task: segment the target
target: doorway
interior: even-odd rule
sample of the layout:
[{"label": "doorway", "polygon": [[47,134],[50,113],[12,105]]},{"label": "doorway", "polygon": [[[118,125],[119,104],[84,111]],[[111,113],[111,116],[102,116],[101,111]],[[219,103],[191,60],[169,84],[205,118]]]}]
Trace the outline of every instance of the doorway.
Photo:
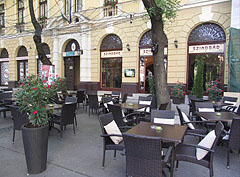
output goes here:
[{"label": "doorway", "polygon": [[80,62],[79,57],[66,57],[65,56],[64,61],[66,84],[67,90],[77,90],[77,86],[80,80]]}]

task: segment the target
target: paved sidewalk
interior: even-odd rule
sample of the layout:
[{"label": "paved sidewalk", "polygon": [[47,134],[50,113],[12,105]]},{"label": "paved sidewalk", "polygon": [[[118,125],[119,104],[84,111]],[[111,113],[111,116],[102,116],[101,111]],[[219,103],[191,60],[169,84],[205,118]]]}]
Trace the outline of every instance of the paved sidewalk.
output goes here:
[{"label": "paved sidewalk", "polygon": [[[102,156],[102,139],[99,135],[101,134],[99,123],[96,114],[90,116],[81,108],[79,108],[77,117],[78,123],[75,137],[73,134],[72,126],[67,127],[67,129],[63,134],[63,139],[61,142],[59,133],[53,129],[50,133],[48,151],[48,159],[47,170],[41,174],[35,175],[31,175],[29,176],[44,177],[121,177],[125,177],[125,156],[121,156],[119,152],[115,161],[113,157],[113,152],[106,152],[105,170],[101,168]],[[7,118],[0,117],[0,177],[26,177],[27,173],[26,165],[22,141],[21,132],[16,130],[15,144],[12,144],[12,121],[9,114]],[[231,154],[230,169],[226,169],[226,148],[217,146],[216,153],[214,160],[214,169],[215,177],[240,177],[240,157],[236,155],[236,153]],[[209,173],[207,169],[203,167],[189,163],[180,162],[178,171],[174,171],[174,177],[208,177]],[[183,104],[179,106],[187,113],[188,113],[187,105]],[[186,140],[193,142],[198,140],[186,138]],[[172,109],[175,109],[175,105],[172,105]]]}]

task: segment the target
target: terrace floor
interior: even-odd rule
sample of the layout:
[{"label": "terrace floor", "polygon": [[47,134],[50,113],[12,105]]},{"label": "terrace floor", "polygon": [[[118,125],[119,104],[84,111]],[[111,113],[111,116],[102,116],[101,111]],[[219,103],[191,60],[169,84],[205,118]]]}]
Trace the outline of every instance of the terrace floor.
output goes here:
[{"label": "terrace floor", "polygon": [[[107,152],[106,155],[105,167],[103,170],[101,166],[102,158],[102,138],[99,136],[101,132],[99,122],[96,114],[88,116],[87,112],[80,107],[77,115],[78,125],[76,128],[76,135],[73,134],[72,126],[67,127],[67,129],[63,134],[63,140],[60,140],[60,135],[54,130],[50,131],[49,141],[47,170],[41,174],[35,175],[31,175],[29,176],[42,177],[60,177],[64,176],[69,177],[121,177],[125,176],[125,157],[118,153],[115,161],[113,157],[113,152]],[[12,130],[13,124],[9,113],[7,118],[0,117],[0,177],[24,177],[27,175],[27,171],[21,133],[20,131],[16,131],[15,144],[12,143]],[[235,153],[230,154],[230,169],[226,169],[226,148],[222,146],[217,146],[214,161],[214,169],[215,177],[240,177],[240,157]],[[186,162],[180,162],[178,171],[174,171],[174,177],[205,177],[209,176],[209,172],[206,168]],[[179,106],[188,114],[187,104],[183,104]],[[191,139],[186,137],[187,141],[193,142],[199,140],[195,138]],[[175,109],[175,105],[172,105],[172,109]]]}]

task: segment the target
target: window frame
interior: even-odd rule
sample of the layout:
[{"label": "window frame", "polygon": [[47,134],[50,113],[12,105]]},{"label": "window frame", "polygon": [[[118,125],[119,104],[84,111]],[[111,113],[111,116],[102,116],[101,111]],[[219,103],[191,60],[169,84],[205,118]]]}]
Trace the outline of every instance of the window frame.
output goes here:
[{"label": "window frame", "polygon": [[27,69],[26,65],[27,66],[26,64],[28,64],[28,60],[18,60],[17,63],[17,69],[18,77],[18,81],[20,81],[20,63],[24,63],[23,64],[24,69],[23,67],[24,73],[24,77],[25,79],[28,75],[26,67]]},{"label": "window frame", "polygon": [[[17,7],[18,20],[18,24],[23,24],[24,23],[24,0],[18,0]],[[21,8],[20,5],[21,3],[23,6]]]},{"label": "window frame", "polygon": [[[40,19],[45,18],[47,18],[47,0],[39,0],[39,17]],[[43,9],[43,13],[42,11]]]},{"label": "window frame", "polygon": [[[0,81],[0,85],[3,86],[7,86],[8,84],[7,85],[3,84],[2,83],[2,64],[4,63],[8,63],[8,74],[9,72],[9,61],[0,61],[0,74],[1,72]],[[8,83],[9,81],[9,75],[8,77]]]},{"label": "window frame", "polygon": [[82,0],[75,0],[75,11],[76,13],[82,11]]},{"label": "window frame", "polygon": [[5,15],[5,8],[4,4],[0,4],[0,7],[3,6],[3,9],[2,10],[0,9],[0,28],[4,28],[5,26],[5,17],[4,19]]}]

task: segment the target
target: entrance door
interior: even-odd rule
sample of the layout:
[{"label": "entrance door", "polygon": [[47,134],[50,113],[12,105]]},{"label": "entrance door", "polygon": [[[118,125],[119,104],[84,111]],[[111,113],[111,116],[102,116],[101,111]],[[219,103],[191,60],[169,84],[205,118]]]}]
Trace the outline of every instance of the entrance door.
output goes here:
[{"label": "entrance door", "polygon": [[64,58],[65,74],[66,82],[66,86],[67,90],[74,90],[75,72],[74,74],[75,68],[74,57],[69,57],[67,58],[68,57]]}]

